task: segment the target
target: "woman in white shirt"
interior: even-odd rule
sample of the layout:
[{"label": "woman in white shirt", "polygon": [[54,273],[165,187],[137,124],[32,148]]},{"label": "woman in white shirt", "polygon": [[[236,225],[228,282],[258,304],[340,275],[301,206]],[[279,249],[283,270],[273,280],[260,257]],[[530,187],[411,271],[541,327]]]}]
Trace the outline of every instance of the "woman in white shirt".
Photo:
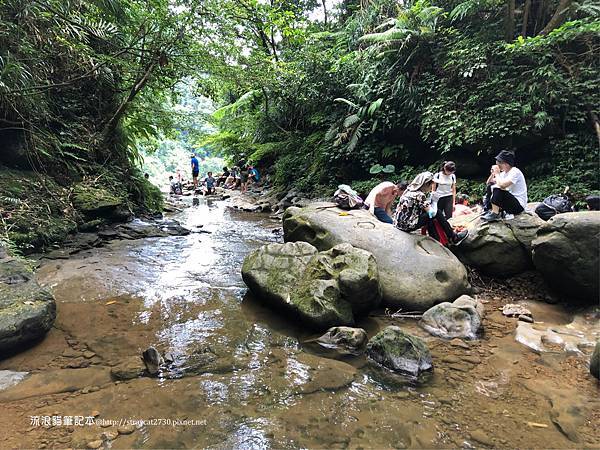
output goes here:
[{"label": "woman in white shirt", "polygon": [[491,205],[492,209],[480,218],[484,221],[495,221],[501,218],[500,212],[503,211],[508,214],[515,215],[523,212],[527,204],[527,187],[523,173],[519,169],[515,167],[515,155],[509,151],[503,150],[496,157],[496,162],[498,167],[493,169],[494,186],[492,186]]},{"label": "woman in white shirt", "polygon": [[456,177],[455,173],[456,169],[455,163],[451,161],[447,161],[443,163],[440,171],[433,178],[434,183],[433,192],[435,193],[433,198],[437,198],[437,209],[442,211],[446,219],[450,219],[453,213],[456,195]]}]

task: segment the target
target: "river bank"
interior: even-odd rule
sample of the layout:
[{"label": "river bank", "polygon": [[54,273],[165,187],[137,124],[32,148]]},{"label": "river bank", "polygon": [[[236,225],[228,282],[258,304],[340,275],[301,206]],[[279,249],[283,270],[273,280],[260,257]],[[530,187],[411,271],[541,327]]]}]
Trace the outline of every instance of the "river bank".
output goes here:
[{"label": "river bank", "polygon": [[[391,317],[392,311],[378,310],[359,324],[371,335],[387,325],[396,324],[425,339],[436,364],[432,377],[421,385],[383,370],[360,357],[341,356],[323,349],[312,342],[317,335],[269,310],[248,294],[238,271],[245,254],[265,243],[281,241],[280,223],[263,214],[237,212],[226,207],[224,202],[201,201],[199,205],[185,208],[172,216],[188,228],[199,226],[208,233],[113,241],[100,248],[90,248],[61,259],[40,261],[37,280],[53,292],[57,305],[57,322],[44,340],[28,350],[0,362],[0,370],[28,372],[28,377],[13,387],[0,390],[0,422],[6,446],[51,448],[99,446],[119,448],[140,447],[356,447],[514,447],[563,448],[600,445],[596,432],[600,423],[597,381],[588,374],[590,346],[585,344],[567,354],[558,346],[549,345],[546,352],[535,352],[515,340],[516,319],[504,317],[499,310],[503,304],[524,300],[542,326],[584,335],[583,341],[593,341],[599,318],[593,311],[572,311],[542,302],[547,296],[537,275],[529,273],[503,283],[469,274],[488,313],[484,320],[484,333],[477,341],[446,341],[429,336],[411,320]],[[122,381],[114,379],[115,368],[138,360],[142,350],[151,345],[174,358],[174,370],[157,378],[138,376]],[[37,426],[31,417],[94,417],[94,424]],[[124,427],[131,418],[134,427]]]}]

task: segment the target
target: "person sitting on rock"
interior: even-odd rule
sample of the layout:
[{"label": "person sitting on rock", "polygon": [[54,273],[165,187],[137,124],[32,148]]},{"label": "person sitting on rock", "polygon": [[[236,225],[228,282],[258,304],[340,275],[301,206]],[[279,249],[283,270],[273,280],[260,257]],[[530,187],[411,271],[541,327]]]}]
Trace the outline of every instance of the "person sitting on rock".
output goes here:
[{"label": "person sitting on rock", "polygon": [[600,196],[596,195],[590,195],[585,198],[587,205],[588,210],[595,211],[596,211],[600,210]]},{"label": "person sitting on rock", "polygon": [[239,170],[237,166],[234,166],[229,173],[228,177],[226,179],[224,184],[224,188],[228,189],[232,189],[235,188],[236,178],[238,175],[238,170]]},{"label": "person sitting on rock", "polygon": [[230,172],[227,167],[223,167],[223,171],[221,175],[217,178],[217,186],[220,186],[225,184],[230,174]]},{"label": "person sitting on rock", "polygon": [[260,173],[257,168],[253,166],[249,166],[249,181],[253,183],[258,183],[260,180]]},{"label": "person sitting on rock", "polygon": [[454,212],[455,216],[466,215],[472,214],[473,210],[469,206],[469,199],[468,195],[464,194],[459,194],[456,198],[456,203],[454,206]]},{"label": "person sitting on rock", "polygon": [[425,226],[430,236],[435,239],[441,242],[442,238],[438,232],[435,222],[437,221],[448,241],[455,245],[459,244],[468,236],[468,231],[464,230],[456,233],[446,219],[441,210],[434,210],[427,199],[427,194],[432,190],[433,184],[433,174],[430,172],[424,172],[416,176],[401,197],[396,209],[393,222],[394,226],[403,231],[408,232],[413,232]]},{"label": "person sitting on rock", "polygon": [[207,176],[204,180],[205,188],[205,195],[210,195],[215,194],[215,188],[216,180],[213,176],[212,172],[207,172]]},{"label": "person sitting on rock", "polygon": [[391,224],[393,223],[392,214],[392,207],[395,199],[403,194],[407,186],[407,182],[400,182],[397,184],[390,182],[382,182],[373,188],[368,195],[364,203],[369,210],[379,221]]},{"label": "person sitting on rock", "polygon": [[492,173],[490,177],[494,183],[491,187],[491,195],[490,199],[491,209],[481,217],[481,220],[488,222],[501,219],[501,211],[508,215],[504,218],[510,218],[514,215],[522,213],[525,209],[527,205],[527,185],[523,174],[515,165],[515,155],[511,152],[503,150],[496,157],[496,167],[492,166]]}]

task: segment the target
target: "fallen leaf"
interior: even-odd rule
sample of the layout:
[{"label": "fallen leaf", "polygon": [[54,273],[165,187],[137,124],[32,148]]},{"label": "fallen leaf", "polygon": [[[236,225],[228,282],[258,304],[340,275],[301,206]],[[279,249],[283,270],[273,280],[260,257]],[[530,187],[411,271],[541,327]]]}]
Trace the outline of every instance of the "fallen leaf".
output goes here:
[{"label": "fallen leaf", "polygon": [[113,300],[111,301],[110,301],[106,303],[105,304],[105,305],[109,305],[117,303],[117,301]]},{"label": "fallen leaf", "polygon": [[342,216],[349,216],[349,213],[345,212],[341,212],[337,215]]}]

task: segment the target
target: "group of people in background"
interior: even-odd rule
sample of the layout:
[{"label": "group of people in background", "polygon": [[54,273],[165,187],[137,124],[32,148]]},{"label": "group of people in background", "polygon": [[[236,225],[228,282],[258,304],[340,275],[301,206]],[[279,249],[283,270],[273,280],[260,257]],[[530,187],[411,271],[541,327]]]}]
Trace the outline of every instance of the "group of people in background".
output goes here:
[{"label": "group of people in background", "polygon": [[[380,221],[392,224],[402,231],[411,232],[424,228],[430,236],[444,244],[458,245],[468,236],[468,230],[455,231],[448,221],[453,215],[472,214],[467,195],[456,195],[456,164],[446,160],[436,174],[426,171],[417,175],[411,183],[403,182],[396,184],[384,181],[372,189],[365,201],[365,205]],[[490,175],[486,184],[486,193],[484,199],[484,213],[481,217],[482,221],[495,221],[504,218],[509,219],[525,210],[527,203],[527,185],[523,174],[515,165],[515,155],[508,151],[501,151],[496,157],[496,163],[490,168]],[[393,204],[399,196],[398,204],[392,212]]]},{"label": "group of people in background", "polygon": [[[195,154],[192,154],[190,159],[193,187],[195,191],[201,188],[203,195],[213,195],[216,191],[216,187],[222,187],[226,189],[239,189],[242,193],[246,192],[250,184],[260,183],[261,177],[258,169],[252,165],[234,166],[231,170],[224,166],[221,173],[215,176],[209,171],[204,178],[200,179],[200,166],[199,161]],[[178,169],[175,176],[169,176],[170,188],[171,194],[182,194],[184,181],[180,170]]]}]

